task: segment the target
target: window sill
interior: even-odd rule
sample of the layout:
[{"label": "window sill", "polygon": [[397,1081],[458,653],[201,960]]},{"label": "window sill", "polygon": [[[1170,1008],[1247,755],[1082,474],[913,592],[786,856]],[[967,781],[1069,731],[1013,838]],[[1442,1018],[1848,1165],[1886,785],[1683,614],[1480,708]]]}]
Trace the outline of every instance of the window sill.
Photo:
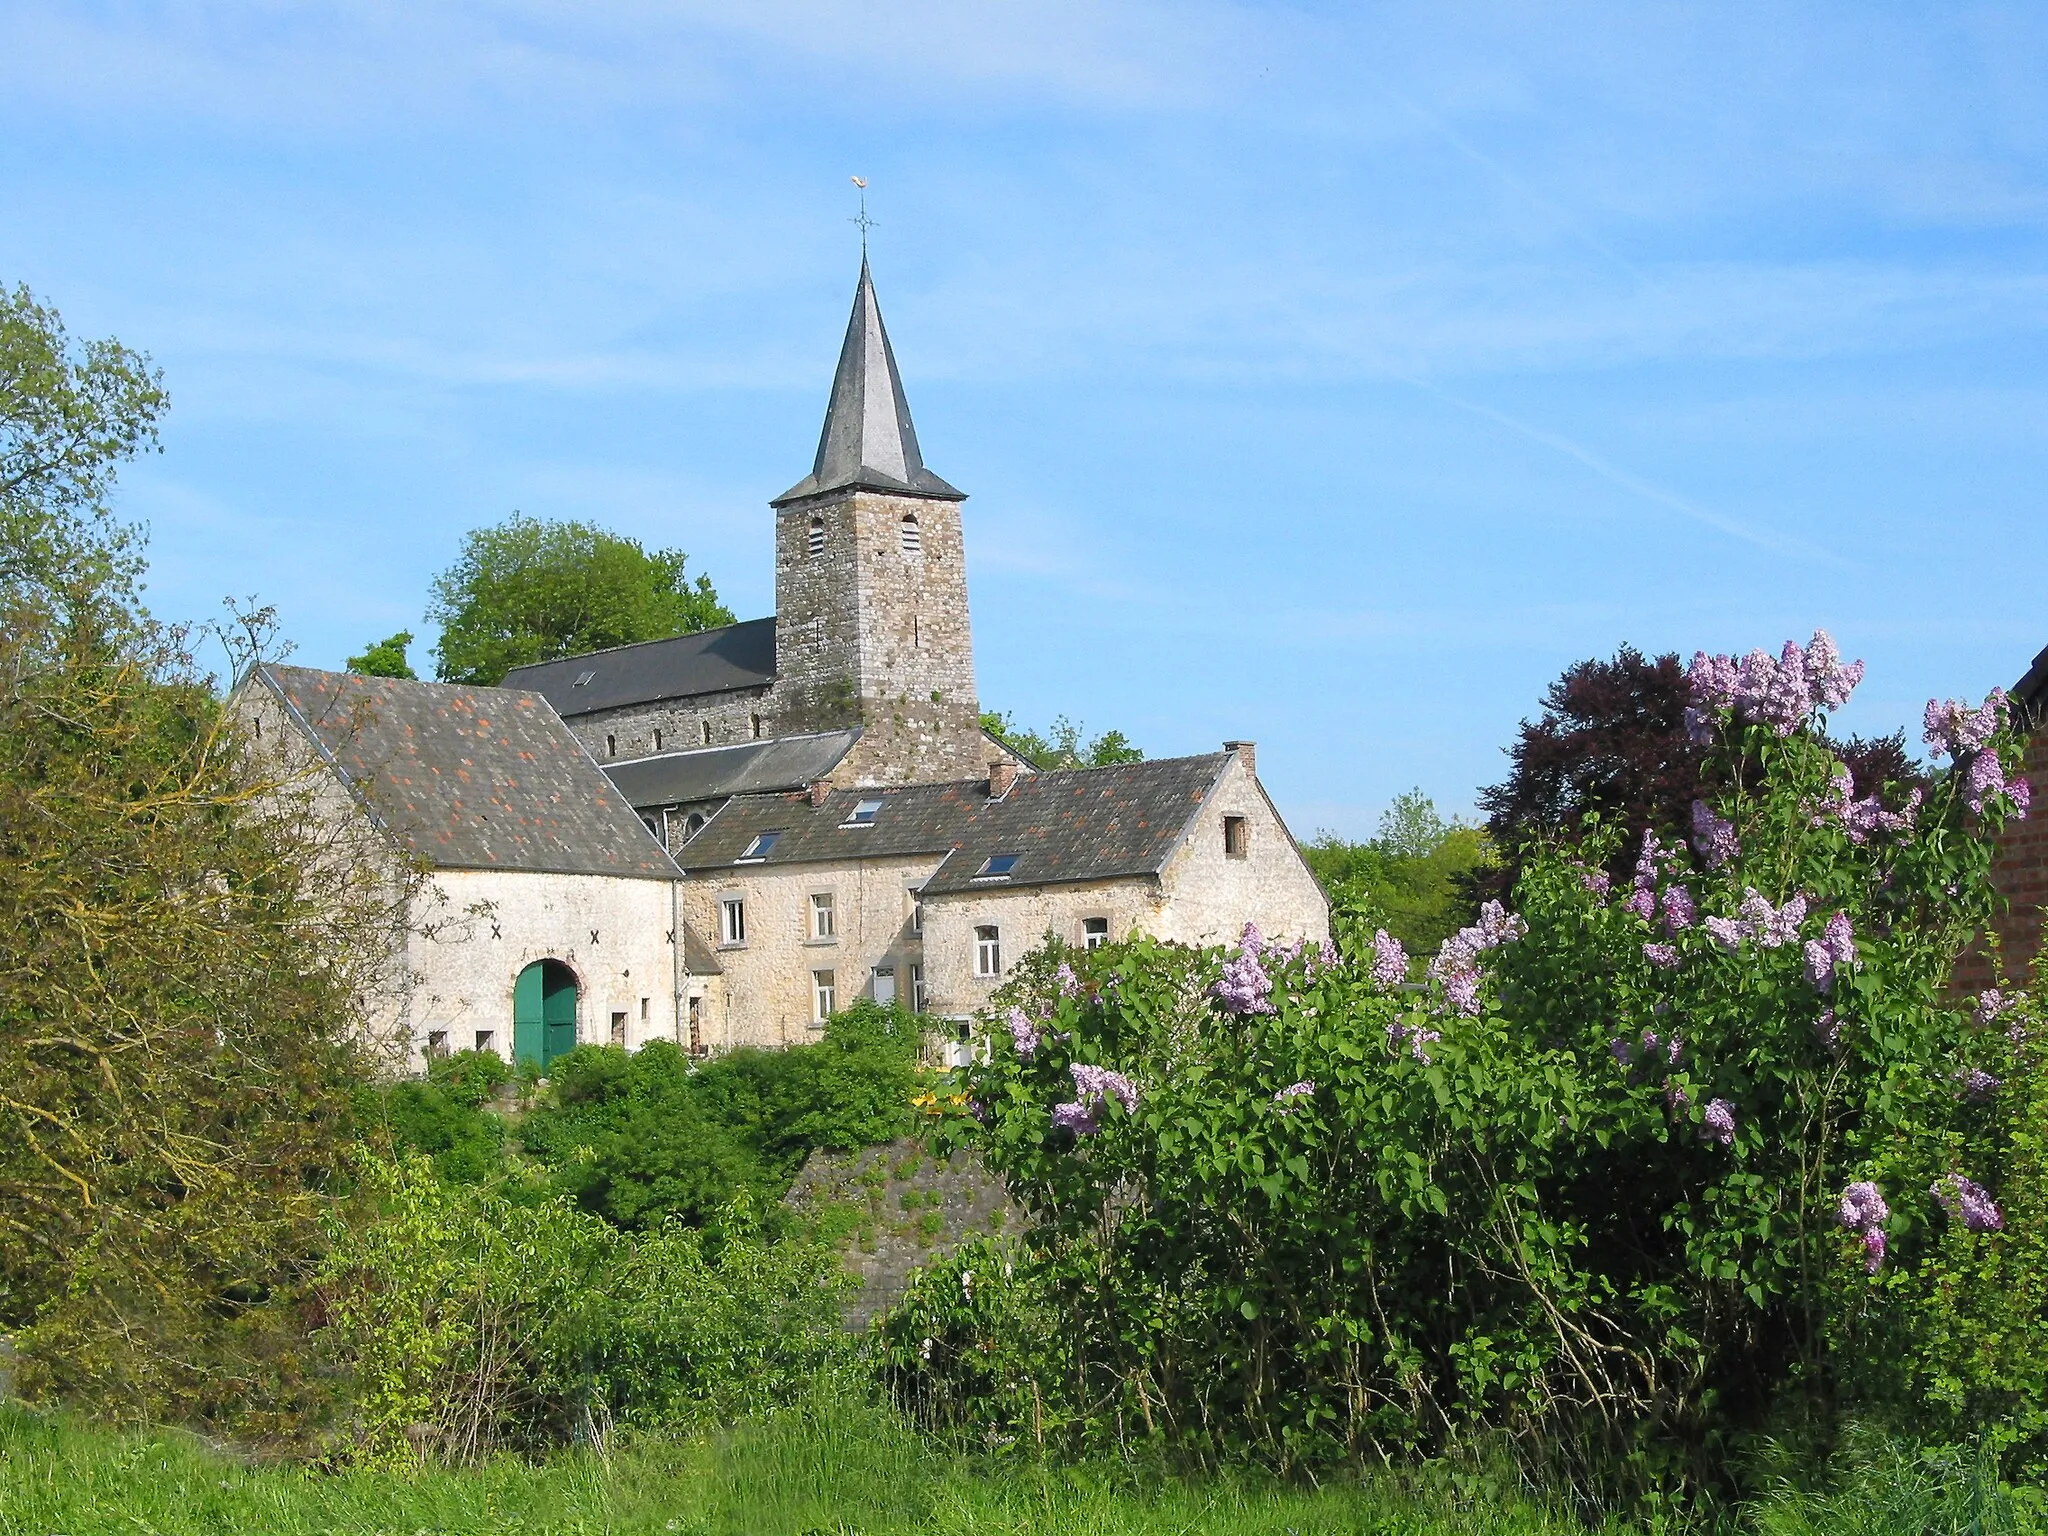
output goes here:
[{"label": "window sill", "polygon": [[745,941],[739,942],[721,942],[716,947],[719,952],[730,952],[744,950],[749,947]]},{"label": "window sill", "polygon": [[837,946],[840,942],[837,936],[825,938],[813,938],[803,941],[804,947],[811,948],[828,948]]}]

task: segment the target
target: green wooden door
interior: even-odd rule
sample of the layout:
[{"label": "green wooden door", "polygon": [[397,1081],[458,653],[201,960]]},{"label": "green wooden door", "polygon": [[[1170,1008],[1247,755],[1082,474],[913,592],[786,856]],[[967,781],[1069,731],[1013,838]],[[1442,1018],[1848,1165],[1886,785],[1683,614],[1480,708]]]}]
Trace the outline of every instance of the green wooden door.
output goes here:
[{"label": "green wooden door", "polygon": [[544,962],[542,1004],[545,1034],[544,1065],[574,1049],[576,1045],[577,990],[573,974],[558,962]]},{"label": "green wooden door", "polygon": [[543,964],[535,963],[525,968],[516,979],[514,994],[514,1051],[516,1060],[542,1066],[545,1062],[545,1031],[543,1007]]}]

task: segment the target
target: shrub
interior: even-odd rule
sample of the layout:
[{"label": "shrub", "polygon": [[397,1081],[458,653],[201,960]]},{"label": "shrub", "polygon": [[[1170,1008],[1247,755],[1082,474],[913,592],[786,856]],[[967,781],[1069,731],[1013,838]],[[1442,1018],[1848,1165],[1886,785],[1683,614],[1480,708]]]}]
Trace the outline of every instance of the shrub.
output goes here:
[{"label": "shrub", "polygon": [[[957,1122],[1036,1218],[1014,1280],[1048,1320],[1032,1370],[984,1378],[978,1361],[1003,1348],[977,1302],[940,1314],[925,1291],[887,1325],[888,1355],[904,1397],[952,1423],[1012,1436],[1049,1417],[1078,1445],[1149,1435],[1197,1456],[1250,1455],[1278,1464],[1423,1450],[1499,1430],[1595,1492],[1720,1481],[1740,1440],[1788,1410],[1832,1414],[1843,1382],[1830,1340],[1900,1273],[1919,1283],[1954,1236],[1929,1186],[1962,1174],[2007,1200],[2004,1110],[1972,1085],[2013,1075],[2012,1044],[1944,995],[1953,954],[1991,909],[1990,838],[2025,796],[2002,782],[2017,745],[1995,700],[1976,713],[1930,707],[1930,730],[1958,753],[1957,766],[1919,794],[1858,793],[1818,726],[1859,676],[1818,636],[1811,650],[1695,660],[1695,728],[1726,758],[1727,798],[1699,812],[1693,848],[1644,837],[1627,890],[1560,851],[1535,859],[1517,888],[1518,914],[1493,905],[1440,949],[1421,993],[1400,989],[1406,958],[1386,935],[1356,936],[1347,955],[1268,943],[1249,928],[1235,957],[1141,942],[1035,972],[991,1023],[996,1049],[968,1078],[974,1117]],[[1864,1181],[1888,1192],[1888,1217],[1842,1201]]]}]

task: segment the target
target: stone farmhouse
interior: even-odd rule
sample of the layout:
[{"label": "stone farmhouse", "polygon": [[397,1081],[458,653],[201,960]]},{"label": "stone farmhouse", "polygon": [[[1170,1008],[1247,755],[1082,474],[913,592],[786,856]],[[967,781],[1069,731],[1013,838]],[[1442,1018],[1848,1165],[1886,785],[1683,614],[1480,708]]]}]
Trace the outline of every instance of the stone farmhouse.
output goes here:
[{"label": "stone farmhouse", "polygon": [[242,684],[244,706],[318,756],[346,808],[432,872],[433,909],[414,925],[388,1023],[415,1064],[429,1051],[478,1047],[545,1062],[578,1042],[673,1040],[694,1052],[799,1041],[859,996],[963,1020],[984,1005],[1016,959],[1052,934],[1085,947],[1141,933],[1198,944],[1233,939],[1247,920],[1274,936],[1326,939],[1328,906],[1258,778],[1253,744],[1228,741],[1214,754],[1042,773],[983,731],[975,682],[960,491],[926,468],[865,260],[812,471],[775,500],[776,614],[718,629],[515,669],[498,689],[406,682],[267,665]]}]

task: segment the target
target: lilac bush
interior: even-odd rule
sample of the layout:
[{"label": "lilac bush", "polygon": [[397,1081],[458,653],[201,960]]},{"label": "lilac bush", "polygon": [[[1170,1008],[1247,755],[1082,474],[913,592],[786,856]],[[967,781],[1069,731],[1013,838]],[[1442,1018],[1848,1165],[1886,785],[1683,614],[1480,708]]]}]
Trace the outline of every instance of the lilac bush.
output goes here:
[{"label": "lilac bush", "polygon": [[1950,1000],[1953,957],[1991,913],[1990,839],[2027,806],[2016,793],[2019,742],[2001,703],[1929,712],[1960,759],[1924,784],[1856,784],[1817,727],[1862,677],[1824,633],[1778,651],[1695,658],[1692,730],[1721,756],[1726,795],[1696,807],[1688,844],[1616,828],[1636,851],[1632,879],[1596,879],[1614,844],[1555,849],[1430,957],[1421,986],[1405,985],[1409,959],[1384,932],[1353,930],[1341,958],[1248,929],[1231,953],[1135,941],[1039,967],[992,1018],[995,1047],[966,1084],[988,1123],[958,1122],[1033,1217],[1013,1260],[1037,1355],[998,1380],[977,1363],[1007,1356],[991,1314],[902,1325],[942,1341],[934,1363],[898,1354],[920,1395],[988,1431],[1108,1446],[1141,1432],[1202,1453],[1247,1453],[1276,1464],[1437,1446],[1468,1429],[1511,1430],[1516,1447],[1695,1448],[1703,1470],[1783,1392],[1933,1404],[1970,1355],[1914,1321],[1943,1296],[2011,1297],[2016,1286],[1936,1281],[1992,1262],[2041,1207],[2012,1194],[2019,1120],[2038,1099],[2032,1013],[2000,992]]}]

